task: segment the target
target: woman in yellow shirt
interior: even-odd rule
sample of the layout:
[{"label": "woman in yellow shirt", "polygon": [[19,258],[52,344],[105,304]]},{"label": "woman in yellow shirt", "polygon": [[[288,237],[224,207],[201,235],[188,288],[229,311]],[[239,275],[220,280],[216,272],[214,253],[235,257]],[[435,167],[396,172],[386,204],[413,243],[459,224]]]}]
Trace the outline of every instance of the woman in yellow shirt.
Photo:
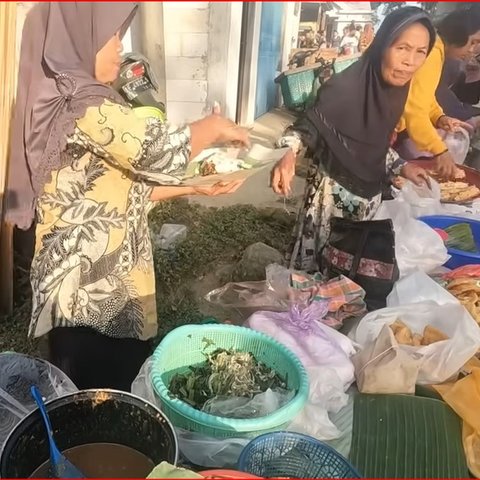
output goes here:
[{"label": "woman in yellow shirt", "polygon": [[396,148],[401,157],[408,159],[424,157],[436,157],[438,172],[448,178],[454,175],[455,165],[452,157],[438,130],[452,131],[461,126],[469,128],[467,124],[459,120],[446,116],[436,99],[435,93],[440,81],[443,67],[446,58],[455,58],[463,60],[467,60],[472,54],[476,45],[480,42],[480,12],[475,6],[468,9],[455,11],[445,17],[439,24],[437,29],[438,35],[434,48],[423,65],[416,73],[411,83],[409,94],[405,109],[397,128],[400,133]]}]

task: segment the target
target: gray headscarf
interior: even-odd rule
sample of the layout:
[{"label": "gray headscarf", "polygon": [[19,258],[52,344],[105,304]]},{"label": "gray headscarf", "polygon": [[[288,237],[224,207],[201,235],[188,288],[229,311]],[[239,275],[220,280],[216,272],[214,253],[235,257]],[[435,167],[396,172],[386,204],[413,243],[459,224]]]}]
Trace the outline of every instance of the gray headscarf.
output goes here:
[{"label": "gray headscarf", "polygon": [[40,195],[53,170],[62,167],[61,154],[65,147],[68,135],[73,133],[76,120],[82,117],[89,106],[99,105],[107,98],[123,103],[122,98],[110,87],[95,80],[95,59],[97,53],[118,30],[123,35],[134,17],[137,7],[136,2],[46,2],[35,5],[26,17],[22,39],[17,92],[12,128],[9,175],[7,187],[6,220],[23,229],[29,229],[34,218],[36,198]]}]

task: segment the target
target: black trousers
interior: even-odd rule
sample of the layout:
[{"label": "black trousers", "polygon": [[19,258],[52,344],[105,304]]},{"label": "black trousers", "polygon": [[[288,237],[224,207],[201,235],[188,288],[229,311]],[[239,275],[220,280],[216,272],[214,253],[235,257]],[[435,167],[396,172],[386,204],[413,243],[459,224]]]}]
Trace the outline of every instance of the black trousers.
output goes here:
[{"label": "black trousers", "polygon": [[151,353],[151,342],[132,339],[119,339],[108,337],[86,327],[74,327],[70,328],[55,328],[48,335],[49,361],[66,373],[79,389],[108,388],[130,392],[131,384],[137,375],[142,365]]}]

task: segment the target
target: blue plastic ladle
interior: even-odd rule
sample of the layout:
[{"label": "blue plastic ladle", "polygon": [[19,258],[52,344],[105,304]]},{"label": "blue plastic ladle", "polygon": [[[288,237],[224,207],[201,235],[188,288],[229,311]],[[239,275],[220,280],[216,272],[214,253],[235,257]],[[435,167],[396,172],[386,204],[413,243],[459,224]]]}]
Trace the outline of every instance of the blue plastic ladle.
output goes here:
[{"label": "blue plastic ladle", "polygon": [[32,396],[36,403],[39,409],[43,419],[47,432],[48,439],[50,447],[50,459],[52,472],[55,476],[55,478],[86,478],[84,474],[63,455],[58,448],[53,438],[53,432],[49,417],[41,395],[36,386],[31,386],[31,392]]}]

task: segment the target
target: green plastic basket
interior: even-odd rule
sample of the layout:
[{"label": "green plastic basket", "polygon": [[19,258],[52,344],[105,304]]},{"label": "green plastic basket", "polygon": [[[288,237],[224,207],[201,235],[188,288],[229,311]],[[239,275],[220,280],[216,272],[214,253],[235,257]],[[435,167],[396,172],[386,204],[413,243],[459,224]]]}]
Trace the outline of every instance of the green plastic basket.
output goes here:
[{"label": "green plastic basket", "polygon": [[[173,330],[164,338],[154,353],[151,374],[152,385],[160,398],[162,410],[176,427],[218,438],[237,437],[255,437],[263,433],[280,430],[287,426],[306,404],[309,388],[307,373],[300,361],[292,352],[272,338],[261,333],[244,327],[229,325],[186,325]],[[167,388],[174,374],[186,372],[189,366],[205,363],[205,353],[210,353],[219,348],[230,349],[251,353],[261,362],[274,369],[287,380],[288,388],[298,391],[293,399],[274,413],[260,418],[244,419],[235,419],[215,416],[201,411],[174,397]]]},{"label": "green plastic basket", "polygon": [[287,108],[294,108],[303,107],[309,104],[315,95],[315,75],[313,67],[312,69],[304,70],[300,72],[291,72],[287,71],[282,73],[275,81],[280,84],[281,91],[283,96],[284,104]]},{"label": "green plastic basket", "polygon": [[351,58],[343,60],[342,61],[341,57],[336,59],[333,65],[333,70],[335,75],[336,74],[340,73],[345,70],[352,65],[357,61],[358,61],[358,58]]}]

